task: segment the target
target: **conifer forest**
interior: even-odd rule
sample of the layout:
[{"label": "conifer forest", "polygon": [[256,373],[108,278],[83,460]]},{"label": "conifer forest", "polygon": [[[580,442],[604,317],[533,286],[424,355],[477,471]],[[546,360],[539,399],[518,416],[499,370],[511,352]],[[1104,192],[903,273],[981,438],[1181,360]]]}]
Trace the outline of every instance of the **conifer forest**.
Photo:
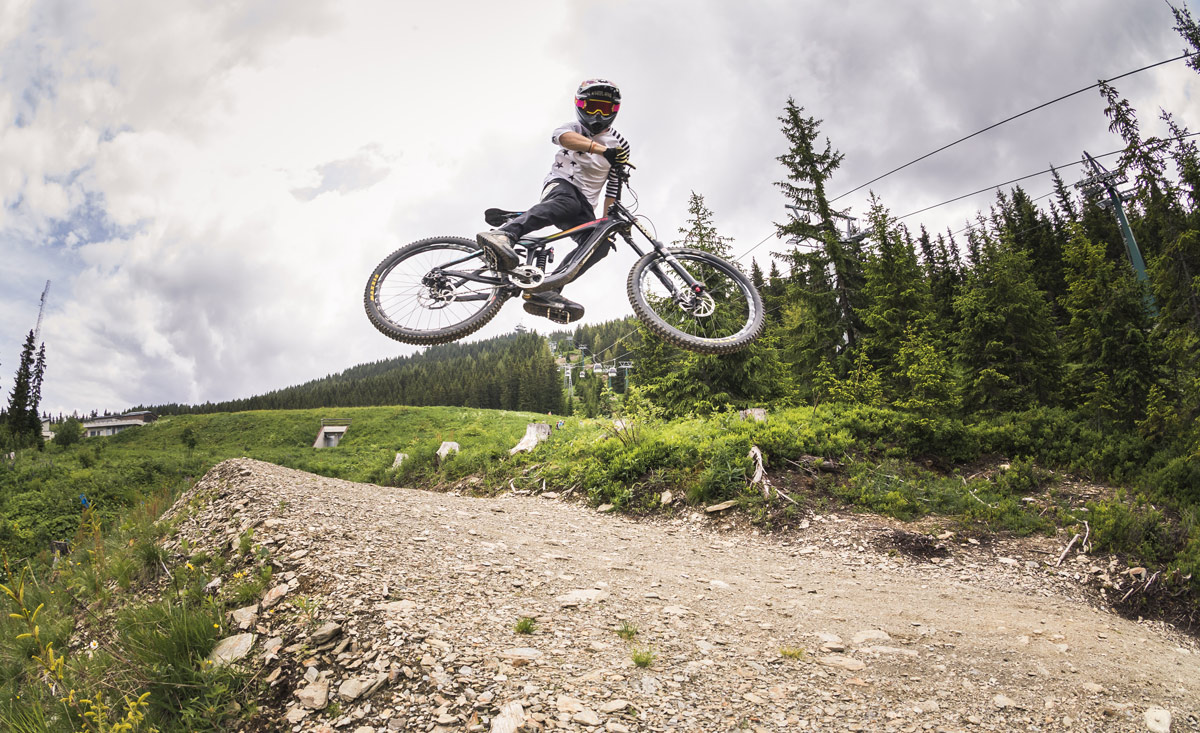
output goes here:
[{"label": "conifer forest", "polygon": [[[1114,85],[1097,83],[1110,130],[1122,143],[1120,150],[1067,172],[1050,169],[1048,193],[1034,197],[1021,186],[997,188],[993,202],[959,230],[931,231],[908,215],[901,222],[877,196],[857,229],[829,196],[844,156],[821,131],[821,120],[797,100],[787,99],[779,113],[778,191],[790,214],[774,227],[789,248],[772,256],[743,249],[721,234],[702,193],[693,191],[686,202],[688,216],[672,244],[713,251],[744,266],[764,297],[768,326],[762,337],[740,353],[713,357],[682,351],[661,341],[630,318],[539,335],[527,332],[426,349],[423,353],[362,365],[308,383],[222,403],[138,405],[162,415],[389,405],[472,407],[585,417],[639,416],[658,420],[714,418],[753,406],[775,411],[836,406],[857,436],[888,433],[902,456],[944,468],[993,456],[1033,462],[1129,489],[1129,501],[1095,520],[1116,538],[1110,549],[1170,565],[1195,588],[1200,562],[1200,155],[1195,134],[1170,110],[1135,110]],[[41,446],[37,404],[47,357],[29,333],[0,435],[7,450]],[[1186,63],[1200,73],[1200,29],[1186,10],[1175,10],[1177,29],[1193,50]],[[1142,132],[1145,115],[1154,115],[1169,134],[1150,136]]]}]

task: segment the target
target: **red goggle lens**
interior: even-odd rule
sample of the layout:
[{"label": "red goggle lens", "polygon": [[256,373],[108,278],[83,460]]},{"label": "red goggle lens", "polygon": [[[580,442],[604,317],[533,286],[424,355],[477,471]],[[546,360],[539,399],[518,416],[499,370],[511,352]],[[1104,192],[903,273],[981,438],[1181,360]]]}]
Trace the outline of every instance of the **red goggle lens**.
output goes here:
[{"label": "red goggle lens", "polygon": [[605,117],[611,116],[619,110],[620,104],[608,100],[592,99],[586,99],[582,100],[576,100],[576,106],[581,109],[587,114],[598,114]]}]

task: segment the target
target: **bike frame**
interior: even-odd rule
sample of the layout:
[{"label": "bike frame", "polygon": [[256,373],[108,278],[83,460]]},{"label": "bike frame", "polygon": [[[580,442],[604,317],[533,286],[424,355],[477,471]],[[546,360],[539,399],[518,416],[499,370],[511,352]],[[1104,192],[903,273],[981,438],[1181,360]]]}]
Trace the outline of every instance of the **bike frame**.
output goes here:
[{"label": "bike frame", "polygon": [[[575,280],[590,257],[613,236],[620,235],[640,258],[646,254],[633,240],[631,232],[635,227],[651,244],[653,249],[687,285],[690,291],[698,295],[706,291],[664,246],[649,233],[629,210],[618,201],[610,208],[608,216],[544,237],[524,237],[514,245],[519,249],[524,249],[526,266],[532,266],[546,247],[554,242],[590,231],[589,237],[568,256],[567,266],[558,272],[546,275],[540,283],[531,287],[522,287],[512,282],[511,276],[506,274],[497,277],[476,271],[448,269],[484,256],[482,252],[476,252],[445,264],[430,273],[426,278],[438,275],[491,285],[506,285],[508,297],[524,291],[534,293],[560,290]],[[675,285],[657,262],[650,265],[650,269],[668,290],[675,291]],[[458,297],[461,301],[487,299],[491,295],[475,294]]]}]

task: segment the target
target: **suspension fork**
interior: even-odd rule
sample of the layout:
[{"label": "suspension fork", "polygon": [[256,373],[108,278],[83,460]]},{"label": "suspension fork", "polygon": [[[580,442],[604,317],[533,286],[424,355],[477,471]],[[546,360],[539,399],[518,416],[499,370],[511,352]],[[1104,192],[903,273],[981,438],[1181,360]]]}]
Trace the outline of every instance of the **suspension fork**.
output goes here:
[{"label": "suspension fork", "polygon": [[[649,268],[660,281],[664,287],[673,294],[677,294],[675,284],[663,270],[661,265],[664,260],[686,284],[693,295],[702,295],[706,290],[705,286],[696,280],[691,275],[682,265],[675,256],[666,251],[666,247],[652,236],[641,224],[642,223],[618,201],[614,206],[624,214],[626,218],[651,244],[658,257],[658,261],[652,262]],[[643,252],[633,241],[630,231],[627,227],[620,234],[639,257],[644,256]]]},{"label": "suspension fork", "polygon": [[663,261],[669,266],[687,286],[689,291],[694,295],[702,295],[706,289],[703,284],[696,280],[674,255],[668,252],[663,244],[652,237],[635,221],[635,225],[651,243],[659,260],[650,264],[649,268],[660,281],[667,290],[676,293],[676,286],[662,267]]}]

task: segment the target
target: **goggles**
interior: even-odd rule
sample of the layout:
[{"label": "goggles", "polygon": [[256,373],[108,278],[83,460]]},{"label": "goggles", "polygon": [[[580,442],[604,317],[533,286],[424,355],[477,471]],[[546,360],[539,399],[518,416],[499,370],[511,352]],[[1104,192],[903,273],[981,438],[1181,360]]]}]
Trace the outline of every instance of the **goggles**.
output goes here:
[{"label": "goggles", "polygon": [[576,100],[576,106],[584,111],[587,115],[598,114],[604,117],[609,117],[615,114],[619,110],[620,104],[609,100],[593,99],[589,98]]}]

